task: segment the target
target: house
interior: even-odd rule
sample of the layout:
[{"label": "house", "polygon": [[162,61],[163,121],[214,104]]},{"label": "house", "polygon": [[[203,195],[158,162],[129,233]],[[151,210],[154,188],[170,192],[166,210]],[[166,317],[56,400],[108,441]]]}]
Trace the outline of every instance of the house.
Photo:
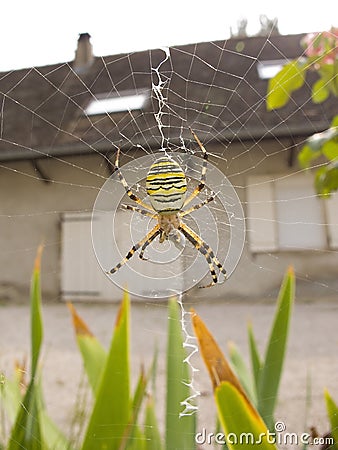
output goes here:
[{"label": "house", "polygon": [[[338,234],[337,195],[325,201],[315,197],[312,174],[299,170],[296,154],[307,137],[328,127],[337,107],[332,97],[320,106],[310,102],[310,83],[306,84],[282,110],[268,112],[264,106],[269,75],[287,60],[302,56],[301,35],[241,38],[101,57],[93,57],[89,34],[80,35],[75,61],[0,73],[1,113],[0,146],[1,250],[0,298],[20,298],[26,296],[36,248],[43,240],[45,247],[43,261],[43,289],[46,299],[118,300],[122,292],[106,276],[94,257],[91,239],[91,221],[93,225],[94,247],[100,263],[100,253],[110,254],[114,233],[101,235],[101,230],[112,231],[112,226],[95,202],[105,182],[112,174],[117,147],[122,150],[121,167],[166,148],[174,154],[192,155],[190,160],[183,163],[199,178],[199,169],[190,166],[201,160],[198,146],[190,134],[189,126],[195,131],[210,155],[210,162],[230,181],[242,204],[244,215],[236,218],[242,234],[246,223],[247,236],[238,238],[234,268],[241,253],[239,264],[225,284],[208,289],[193,290],[191,295],[206,298],[268,297],[274,295],[286,266],[293,264],[300,279],[298,294],[302,296],[333,295],[337,292]],[[182,258],[176,257],[172,265],[147,263],[134,256],[136,269],[123,269],[137,294],[155,298],[153,279],[171,271],[171,277],[162,283],[173,292],[182,288],[173,281],[176,275],[186,270]],[[116,208],[116,225],[120,232],[121,246],[129,245],[126,236],[139,228],[139,220],[118,207],[116,198],[110,192],[111,208]],[[227,238],[236,228],[229,225],[226,218],[214,220],[214,226],[207,225],[204,234],[226,255]],[[202,256],[198,261],[198,268],[208,277],[208,266]],[[197,252],[189,249],[188,261],[193,260]],[[145,275],[140,279],[135,275],[140,270]],[[134,173],[140,176],[139,168],[134,166]],[[137,175],[134,181],[139,188]]]}]

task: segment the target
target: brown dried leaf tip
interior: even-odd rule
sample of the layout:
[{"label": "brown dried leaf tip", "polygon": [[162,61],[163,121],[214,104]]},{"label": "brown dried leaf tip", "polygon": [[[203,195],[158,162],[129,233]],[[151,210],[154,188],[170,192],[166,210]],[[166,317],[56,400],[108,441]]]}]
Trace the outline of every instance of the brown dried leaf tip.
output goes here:
[{"label": "brown dried leaf tip", "polygon": [[78,314],[75,308],[72,303],[68,302],[67,301],[67,305],[70,312],[72,316],[73,325],[75,330],[76,335],[82,335],[93,336],[93,335],[86,323],[84,321]]}]

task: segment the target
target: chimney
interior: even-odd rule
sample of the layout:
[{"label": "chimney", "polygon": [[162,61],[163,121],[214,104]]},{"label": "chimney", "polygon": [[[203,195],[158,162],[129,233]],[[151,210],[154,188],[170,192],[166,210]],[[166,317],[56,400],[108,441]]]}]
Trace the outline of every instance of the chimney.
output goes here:
[{"label": "chimney", "polygon": [[75,72],[79,74],[87,72],[94,60],[92,45],[90,41],[91,36],[87,33],[81,33],[78,38],[77,47],[75,54],[75,58],[73,64],[73,68]]}]

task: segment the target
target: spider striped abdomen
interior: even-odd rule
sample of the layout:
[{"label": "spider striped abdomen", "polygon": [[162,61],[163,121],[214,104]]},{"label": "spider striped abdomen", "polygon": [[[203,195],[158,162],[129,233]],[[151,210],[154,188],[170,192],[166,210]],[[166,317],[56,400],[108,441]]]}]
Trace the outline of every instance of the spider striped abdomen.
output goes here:
[{"label": "spider striped abdomen", "polygon": [[187,187],[186,176],[179,164],[170,158],[168,157],[161,157],[151,165],[146,180],[146,189],[152,206],[158,213],[169,214],[181,210],[184,203]]}]

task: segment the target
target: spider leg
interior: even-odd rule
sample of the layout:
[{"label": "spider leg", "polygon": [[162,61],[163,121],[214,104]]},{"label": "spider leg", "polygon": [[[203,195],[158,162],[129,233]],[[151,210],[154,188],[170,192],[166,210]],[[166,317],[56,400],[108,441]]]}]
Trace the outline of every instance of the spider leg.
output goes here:
[{"label": "spider leg", "polygon": [[[147,216],[152,218],[155,219],[157,218],[157,215],[133,205],[123,204],[121,204],[121,208],[127,210],[138,212],[139,214]],[[144,244],[141,249],[139,256],[140,259],[146,260],[148,259],[143,256],[147,247],[156,237],[160,232],[161,231],[158,231],[150,238]]]},{"label": "spider leg", "polygon": [[183,207],[187,205],[204,189],[206,180],[207,165],[208,157],[208,153],[199,139],[192,129],[191,128],[191,132],[195,140],[199,146],[203,154],[203,163],[201,173],[201,177],[200,182],[199,184],[185,201]]},{"label": "spider leg", "polygon": [[223,267],[219,260],[218,260],[210,246],[203,241],[192,229],[185,224],[181,222],[179,229],[184,235],[201,254],[206,258],[212,278],[212,282],[208,285],[202,287],[209,287],[217,283],[218,279],[215,270],[215,264],[225,277],[226,275],[226,271]]},{"label": "spider leg", "polygon": [[131,200],[135,201],[137,203],[147,210],[154,211],[154,209],[149,205],[141,200],[138,196],[134,194],[129,186],[122,173],[119,167],[119,163],[120,149],[118,149],[117,152],[114,167],[114,173],[116,170],[120,181],[125,189],[127,194]]},{"label": "spider leg", "polygon": [[147,261],[145,260],[149,259],[144,257],[144,253],[146,249],[152,242],[161,232],[161,230],[157,230],[152,236],[148,238],[148,239],[143,245],[140,252],[139,257],[141,259]]},{"label": "spider leg", "polygon": [[137,206],[126,204],[120,204],[121,208],[127,210],[138,212],[139,214],[144,215],[150,217],[154,219],[157,218],[157,214],[145,210],[137,207]]},{"label": "spider leg", "polygon": [[191,213],[192,212],[197,210],[209,203],[213,201],[215,197],[212,194],[212,196],[208,198],[202,202],[193,206],[186,210],[179,213],[179,217],[183,217]]},{"label": "spider leg", "polygon": [[113,274],[119,270],[124,264],[128,262],[129,259],[131,259],[135,252],[146,244],[148,245],[148,241],[152,241],[160,232],[160,227],[158,223],[146,236],[137,243],[133,245],[129,252],[127,254],[125,258],[109,271],[105,273],[112,274]]}]

